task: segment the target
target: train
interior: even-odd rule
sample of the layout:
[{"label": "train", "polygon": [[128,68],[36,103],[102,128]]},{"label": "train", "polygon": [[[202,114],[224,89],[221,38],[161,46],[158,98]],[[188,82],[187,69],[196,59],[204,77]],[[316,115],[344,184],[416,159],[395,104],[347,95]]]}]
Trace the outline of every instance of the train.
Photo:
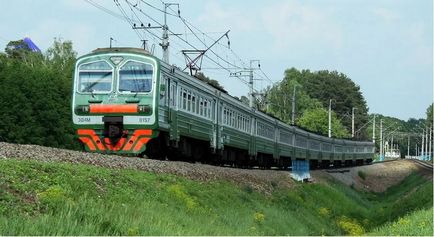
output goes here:
[{"label": "train", "polygon": [[230,95],[159,59],[142,48],[99,48],[78,58],[75,65],[72,99],[72,118],[77,137],[82,142],[86,151],[110,154],[145,156],[156,159],[173,159],[242,167],[287,168],[291,166],[292,160],[308,160],[312,167],[324,167],[346,165],[360,165],[372,162],[374,155],[374,143],[367,141],[357,141],[325,137],[285,123],[243,103]]}]

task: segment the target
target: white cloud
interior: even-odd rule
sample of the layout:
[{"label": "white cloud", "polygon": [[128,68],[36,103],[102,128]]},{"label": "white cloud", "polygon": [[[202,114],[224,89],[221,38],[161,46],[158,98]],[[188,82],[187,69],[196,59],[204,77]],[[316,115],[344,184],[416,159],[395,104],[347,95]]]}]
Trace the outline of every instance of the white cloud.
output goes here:
[{"label": "white cloud", "polygon": [[262,14],[262,18],[265,25],[265,29],[271,36],[274,41],[277,48],[299,47],[320,46],[324,47],[340,48],[342,43],[342,31],[337,23],[333,18],[335,13],[332,8],[323,8],[300,4],[294,1],[286,2],[273,5],[265,8]]},{"label": "white cloud", "polygon": [[203,25],[205,25],[207,29],[226,30],[230,26],[231,30],[236,31],[242,32],[247,31],[251,31],[255,26],[255,22],[253,22],[249,12],[248,13],[249,9],[235,8],[231,6],[226,7],[221,5],[221,3],[214,1],[209,1],[205,6],[202,14],[198,18],[198,22]]},{"label": "white cloud", "polygon": [[372,12],[375,16],[379,17],[383,20],[389,23],[397,20],[400,18],[398,14],[395,12],[389,9],[385,8],[376,8],[372,10]]},{"label": "white cloud", "polygon": [[[70,40],[74,43],[74,49],[81,53],[87,50],[91,47],[92,43],[96,37],[94,32],[91,27],[80,23],[81,22],[69,24],[66,28],[63,23],[55,19],[48,19],[43,21],[37,25],[28,32],[28,36],[33,39],[36,44],[44,51],[52,45],[54,38],[59,38],[63,40]],[[60,34],[58,29],[64,29]]]}]

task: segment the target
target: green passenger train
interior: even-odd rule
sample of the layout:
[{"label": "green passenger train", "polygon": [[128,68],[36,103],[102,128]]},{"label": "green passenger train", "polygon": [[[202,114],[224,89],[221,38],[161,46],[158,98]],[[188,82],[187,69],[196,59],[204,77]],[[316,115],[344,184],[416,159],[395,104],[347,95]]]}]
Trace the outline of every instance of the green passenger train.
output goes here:
[{"label": "green passenger train", "polygon": [[253,166],[285,168],[291,166],[291,160],[298,159],[310,160],[311,164],[326,167],[332,164],[362,164],[371,162],[374,155],[374,144],[370,142],[353,141],[320,136],[286,124],[246,105],[229,95],[189,75],[172,65],[167,64],[142,49],[132,48],[100,48],[78,59],[75,67],[72,106],[72,116],[77,135],[87,151],[111,154],[146,155],[157,159],[184,159],[219,164],[226,164],[246,167]]}]

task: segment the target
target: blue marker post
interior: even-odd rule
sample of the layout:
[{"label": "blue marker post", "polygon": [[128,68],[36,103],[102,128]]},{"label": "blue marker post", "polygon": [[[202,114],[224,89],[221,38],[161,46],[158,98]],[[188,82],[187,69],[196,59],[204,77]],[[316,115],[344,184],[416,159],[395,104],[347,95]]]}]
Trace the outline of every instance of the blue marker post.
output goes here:
[{"label": "blue marker post", "polygon": [[298,181],[302,181],[306,179],[310,179],[311,178],[310,174],[310,170],[309,161],[307,160],[293,160],[292,163],[292,168],[291,177],[296,180]]}]

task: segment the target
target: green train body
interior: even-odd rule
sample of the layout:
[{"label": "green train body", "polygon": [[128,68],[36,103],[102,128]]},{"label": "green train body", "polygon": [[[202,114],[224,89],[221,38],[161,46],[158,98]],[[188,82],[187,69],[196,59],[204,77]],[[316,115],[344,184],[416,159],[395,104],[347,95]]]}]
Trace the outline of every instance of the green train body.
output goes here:
[{"label": "green train body", "polygon": [[292,159],[306,159],[319,164],[325,165],[342,162],[361,163],[372,161],[374,153],[374,144],[370,142],[351,141],[320,136],[286,124],[259,111],[252,109],[229,95],[220,91],[174,67],[161,61],[144,50],[131,48],[104,48],[78,58],[75,69],[72,108],[73,121],[78,136],[88,151],[112,154],[130,154],[134,155],[145,154],[161,159],[168,155],[181,157],[191,157],[196,160],[245,165],[278,166],[286,167],[290,165]]}]

